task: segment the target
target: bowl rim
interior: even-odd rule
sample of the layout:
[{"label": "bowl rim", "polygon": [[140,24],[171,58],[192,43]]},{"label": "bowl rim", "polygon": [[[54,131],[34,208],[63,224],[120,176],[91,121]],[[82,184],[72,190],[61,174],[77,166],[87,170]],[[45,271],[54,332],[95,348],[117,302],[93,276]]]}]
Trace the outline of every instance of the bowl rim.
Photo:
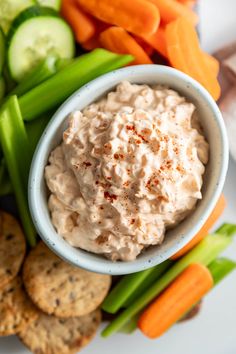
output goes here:
[{"label": "bowl rim", "polygon": [[[126,67],[110,72],[91,81],[74,92],[56,111],[52,117],[40,139],[36,148],[32,161],[29,175],[28,186],[28,198],[30,211],[33,221],[38,233],[43,241],[47,244],[50,249],[60,257],[71,264],[91,271],[105,274],[118,275],[132,273],[147,269],[160,263],[169,258],[187,244],[201,228],[208,218],[221,194],[224,184],[228,167],[229,153],[227,134],[222,115],[216,103],[207,90],[202,85],[192,78],[176,69],[162,65],[152,64],[147,65],[139,65]],[[149,73],[156,75],[161,72],[173,76],[173,79],[186,82],[192,85],[194,91],[197,91],[209,106],[214,115],[219,130],[222,143],[222,148],[221,167],[217,185],[199,219],[185,235],[169,249],[165,252],[164,257],[157,256],[156,258],[152,256],[152,262],[148,260],[142,260],[134,262],[114,262],[110,261],[108,267],[107,260],[103,263],[100,258],[96,261],[98,255],[88,252],[96,257],[92,260],[86,260],[86,256],[81,259],[78,257],[74,258],[69,250],[64,252],[60,246],[54,242],[51,242],[51,233],[43,223],[38,221],[42,220],[43,213],[38,206],[40,199],[39,197],[41,192],[39,175],[38,171],[41,171],[40,162],[47,151],[47,147],[50,142],[49,140],[45,146],[45,141],[50,132],[53,136],[66,117],[60,117],[60,112],[62,111],[75,100],[79,100],[79,96],[86,92],[92,88],[93,92],[96,85],[100,86],[103,81],[110,82],[116,77],[117,79],[125,73],[127,77],[134,72],[141,75]],[[121,81],[126,79],[122,77]],[[54,232],[59,236],[56,231]]]}]

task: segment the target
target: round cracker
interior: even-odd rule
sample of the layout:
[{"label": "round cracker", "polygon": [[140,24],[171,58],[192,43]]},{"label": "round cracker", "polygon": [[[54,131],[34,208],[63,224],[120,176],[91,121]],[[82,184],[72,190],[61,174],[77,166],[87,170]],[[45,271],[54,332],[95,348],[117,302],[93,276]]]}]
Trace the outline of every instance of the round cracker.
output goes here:
[{"label": "round cracker", "polygon": [[22,341],[33,353],[42,354],[73,354],[78,352],[83,347],[90,342],[90,341],[94,336],[101,321],[101,314],[100,310],[97,310],[85,316],[64,319],[53,316],[47,315],[41,312],[38,318],[18,334],[19,337]]},{"label": "round cracker", "polygon": [[107,275],[92,273],[66,263],[49,250],[45,244],[41,242],[30,253],[26,259],[23,268],[23,278],[26,290],[34,303],[44,312],[63,318],[81,316],[85,315],[93,311],[101,304],[108,292],[111,282],[111,277]]},{"label": "round cracker", "polygon": [[23,288],[23,283],[21,277],[17,277],[0,289],[0,336],[3,336],[15,334],[29,324],[31,321],[36,319],[38,315],[38,311],[27,295]]},{"label": "round cracker", "polygon": [[15,218],[11,215],[0,210],[0,288],[6,284],[16,277],[18,273],[24,258],[26,249],[26,244],[24,235],[19,224]]}]

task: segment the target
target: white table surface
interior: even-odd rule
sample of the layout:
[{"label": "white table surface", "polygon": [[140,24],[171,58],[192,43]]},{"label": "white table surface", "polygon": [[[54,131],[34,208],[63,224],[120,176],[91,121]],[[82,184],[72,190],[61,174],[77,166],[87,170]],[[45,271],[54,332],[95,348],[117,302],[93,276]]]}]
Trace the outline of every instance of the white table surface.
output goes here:
[{"label": "white table surface", "polygon": [[[83,354],[131,354],[132,352],[136,354],[203,354],[236,354],[236,271],[211,292],[205,299],[203,308],[199,316],[191,321],[177,325],[161,338],[156,340],[149,340],[143,337],[138,331],[131,336],[120,334],[115,335],[107,340],[100,338],[99,333],[93,342],[83,350]],[[201,0],[200,12],[201,16],[201,21],[202,43],[205,50],[212,51],[233,40],[236,40],[236,0]],[[230,160],[230,165],[224,191],[227,201],[227,208],[218,223],[225,221],[236,222],[236,163]],[[0,354],[25,354],[29,353],[18,340],[15,336],[0,339]],[[224,254],[236,260],[236,240],[233,245]]]}]

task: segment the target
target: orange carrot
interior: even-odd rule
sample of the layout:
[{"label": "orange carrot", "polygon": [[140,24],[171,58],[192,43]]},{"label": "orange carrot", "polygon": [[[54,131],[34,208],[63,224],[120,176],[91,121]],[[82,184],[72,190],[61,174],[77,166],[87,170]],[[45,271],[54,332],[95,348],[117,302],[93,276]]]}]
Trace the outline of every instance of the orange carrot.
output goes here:
[{"label": "orange carrot", "polygon": [[174,0],[147,0],[150,2],[154,4],[159,9],[161,20],[163,24],[167,24],[175,20],[180,17],[183,17],[187,19],[193,24],[197,24],[198,20],[198,18],[197,14],[192,11],[192,10],[181,3]]},{"label": "orange carrot", "polygon": [[167,50],[165,35],[165,31],[163,27],[159,27],[157,31],[153,34],[149,36],[143,36],[143,39],[151,46],[162,55],[162,56],[166,58],[168,57]]},{"label": "orange carrot", "polygon": [[184,5],[189,7],[192,8],[194,8],[192,7],[196,4],[196,0],[178,0],[178,2],[184,4]]},{"label": "orange carrot", "polygon": [[193,239],[179,251],[170,258],[174,260],[175,260],[181,257],[185,254],[195,246],[205,237],[208,235],[209,231],[224,211],[226,205],[226,201],[224,195],[221,195],[216,205],[211,214],[203,226]]},{"label": "orange carrot", "polygon": [[148,55],[145,52],[141,46],[137,43],[133,37],[126,32],[123,28],[117,27],[111,27],[100,34],[99,39],[102,47],[111,51],[120,54],[129,54],[133,55],[136,59],[131,64],[151,64],[152,62]]},{"label": "orange carrot", "polygon": [[135,40],[143,49],[149,57],[153,55],[154,53],[154,48],[150,45],[142,38],[139,37],[135,35],[133,35],[133,37]]},{"label": "orange carrot", "polygon": [[101,47],[99,39],[99,36],[96,35],[81,44],[84,49],[88,51],[90,51],[97,48]]},{"label": "orange carrot", "polygon": [[75,0],[63,0],[61,9],[61,13],[64,18],[70,25],[75,35],[76,40],[80,43],[87,41],[95,34],[96,30],[96,25],[91,16],[87,15],[79,6],[76,2]]},{"label": "orange carrot", "polygon": [[160,16],[159,11],[156,6],[150,3],[145,0],[76,0],[78,4],[82,6],[86,12],[103,21],[110,24],[119,26],[132,33],[139,35],[148,35],[154,33],[157,29],[159,25],[160,20]]},{"label": "orange carrot", "polygon": [[204,53],[205,60],[208,66],[212,71],[216,77],[218,76],[220,67],[219,61],[214,57],[209,54],[204,52],[203,55]]},{"label": "orange carrot", "polygon": [[198,81],[211,93],[212,97],[216,100],[220,97],[220,86],[214,73],[209,67],[205,60],[205,57],[199,45],[198,37],[195,29],[191,23],[187,20],[185,18],[181,17],[166,26],[165,34],[168,54],[168,58],[172,66],[182,71],[191,76]]},{"label": "orange carrot", "polygon": [[207,267],[201,264],[196,264],[191,265],[182,272],[156,300],[148,306],[146,310],[141,315],[138,322],[138,326],[143,333],[150,338],[156,338],[162,335],[174,324],[195,304],[213,287],[214,282],[211,274]]}]

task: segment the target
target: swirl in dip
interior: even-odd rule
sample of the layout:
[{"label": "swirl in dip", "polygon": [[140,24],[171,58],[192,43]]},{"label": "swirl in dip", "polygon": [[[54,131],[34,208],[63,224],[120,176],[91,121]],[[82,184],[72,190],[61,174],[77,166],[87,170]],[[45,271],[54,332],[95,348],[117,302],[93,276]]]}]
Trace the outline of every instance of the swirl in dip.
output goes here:
[{"label": "swirl in dip", "polygon": [[173,227],[186,217],[201,197],[202,178],[208,158],[208,144],[201,132],[194,105],[174,91],[164,87],[131,84],[123,81],[115,90],[99,101],[86,107],[83,112],[77,111],[70,114],[68,129],[64,132],[62,143],[52,151],[45,172],[46,183],[51,193],[48,204],[53,224],[58,233],[73,246],[96,253],[102,254],[112,260],[133,261],[144,248],[162,243],[167,228]]}]

